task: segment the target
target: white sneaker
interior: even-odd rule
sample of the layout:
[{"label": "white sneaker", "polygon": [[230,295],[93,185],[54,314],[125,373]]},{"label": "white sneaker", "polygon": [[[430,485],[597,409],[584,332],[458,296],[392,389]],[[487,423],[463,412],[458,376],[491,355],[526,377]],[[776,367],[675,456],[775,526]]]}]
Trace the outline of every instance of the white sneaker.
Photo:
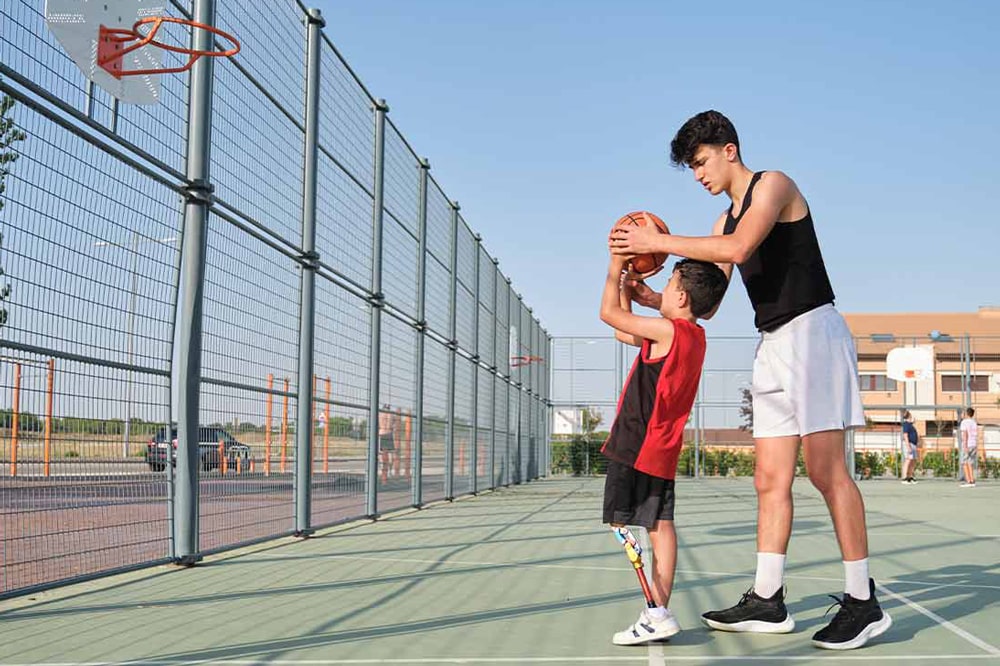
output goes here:
[{"label": "white sneaker", "polygon": [[976,483],[969,483],[968,482],[960,484],[960,487],[965,488],[971,488],[976,487]]},{"label": "white sneaker", "polygon": [[678,633],[681,629],[671,610],[667,609],[665,618],[658,620],[654,619],[648,609],[644,609],[635,623],[625,630],[614,634],[612,642],[616,645],[637,645],[660,640],[665,640]]}]

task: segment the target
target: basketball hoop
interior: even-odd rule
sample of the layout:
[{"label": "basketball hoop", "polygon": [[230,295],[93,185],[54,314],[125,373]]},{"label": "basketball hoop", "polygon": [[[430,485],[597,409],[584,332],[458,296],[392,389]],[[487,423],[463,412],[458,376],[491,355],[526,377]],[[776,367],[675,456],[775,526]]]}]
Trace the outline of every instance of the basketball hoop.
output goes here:
[{"label": "basketball hoop", "polygon": [[540,363],[544,362],[543,358],[538,356],[532,356],[523,355],[519,356],[512,356],[510,360],[510,368],[520,367],[534,363]]},{"label": "basketball hoop", "polygon": [[[117,79],[128,76],[186,72],[201,56],[218,57],[229,57],[239,53],[241,46],[237,39],[233,36],[213,26],[190,20],[166,16],[152,16],[141,18],[133,24],[132,28],[109,28],[102,23],[99,28],[98,41],[97,65]],[[233,47],[223,51],[194,49],[160,42],[155,39],[157,33],[164,22],[181,24],[210,32],[232,43]],[[124,56],[145,46],[154,46],[165,50],[190,56],[186,64],[176,67],[133,69],[122,69],[122,60]],[[139,30],[147,24],[152,24],[151,30],[145,35]]]}]

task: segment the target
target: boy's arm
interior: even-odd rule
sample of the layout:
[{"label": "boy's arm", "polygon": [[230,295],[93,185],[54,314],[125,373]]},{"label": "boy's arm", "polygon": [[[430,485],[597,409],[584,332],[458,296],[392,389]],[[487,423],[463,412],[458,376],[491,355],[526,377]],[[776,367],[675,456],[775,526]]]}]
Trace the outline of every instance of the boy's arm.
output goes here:
[{"label": "boy's arm", "polygon": [[622,306],[619,282],[625,259],[616,255],[611,257],[602,298],[600,312],[601,320],[620,332],[638,338],[640,342],[644,338],[669,345],[673,337],[673,323],[661,316],[646,317],[633,314],[626,308]]},{"label": "boy's arm", "polygon": [[[630,313],[632,312],[631,304],[632,300],[632,290],[628,285],[626,278],[627,273],[623,271],[619,277],[619,304],[622,309]],[[641,347],[642,343],[642,339],[630,334],[625,333],[619,330],[615,329],[615,335],[616,339],[624,343],[632,346]]]},{"label": "boy's arm", "polygon": [[660,233],[650,225],[639,227],[620,227],[613,230],[609,244],[614,254],[627,255],[650,253],[664,253],[722,264],[741,264],[749,258],[774,227],[783,209],[794,200],[798,190],[793,181],[781,172],[767,172],[760,180],[754,191],[752,204],[733,233],[728,235],[717,234],[701,237],[687,237]]}]

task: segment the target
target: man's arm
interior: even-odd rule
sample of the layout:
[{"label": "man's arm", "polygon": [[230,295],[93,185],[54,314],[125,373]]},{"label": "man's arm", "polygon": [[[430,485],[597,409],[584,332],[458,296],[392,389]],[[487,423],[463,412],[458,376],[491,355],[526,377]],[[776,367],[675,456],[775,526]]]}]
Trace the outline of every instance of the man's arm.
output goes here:
[{"label": "man's arm", "polygon": [[[642,280],[627,280],[626,284],[633,290],[634,300],[640,305],[658,310],[662,301],[662,294],[653,290]],[[712,236],[722,236],[727,215],[723,212],[713,226]],[[729,281],[732,273],[732,263],[717,263]],[[715,309],[700,319],[706,320],[711,319],[717,311],[722,302],[721,298]]]},{"label": "man's arm", "polygon": [[767,172],[760,180],[754,191],[752,204],[733,233],[728,235],[716,234],[703,237],[687,237],[660,233],[649,225],[642,227],[620,227],[613,230],[609,243],[612,253],[623,255],[654,253],[664,253],[722,264],[741,264],[754,252],[771,231],[785,207],[794,201],[798,191],[793,181],[781,172]]}]

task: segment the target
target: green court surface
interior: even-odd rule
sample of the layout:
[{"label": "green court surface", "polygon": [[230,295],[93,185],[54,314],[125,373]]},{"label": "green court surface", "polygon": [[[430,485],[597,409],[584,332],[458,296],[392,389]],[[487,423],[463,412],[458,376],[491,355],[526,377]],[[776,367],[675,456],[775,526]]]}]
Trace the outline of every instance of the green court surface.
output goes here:
[{"label": "green court surface", "polygon": [[633,622],[643,605],[635,575],[608,528],[600,524],[602,478],[555,478],[328,530],[304,541],[288,539],[214,557],[193,568],[159,567],[0,603],[0,664],[122,663],[345,664],[889,663],[1000,663],[1000,484],[982,482],[978,488],[961,489],[953,481],[929,480],[912,487],[886,480],[861,482],[868,509],[873,570],[881,602],[895,622],[889,632],[862,649],[841,653],[814,649],[809,637],[832,617],[830,594],[841,594],[843,570],[825,505],[806,480],[797,479],[795,526],[787,568],[787,600],[798,627],[789,635],[728,634],[706,630],[698,620],[701,611],[732,605],[754,581],[755,503],[752,479],[679,480],[676,519],[680,542],[677,583],[671,604],[684,630],[667,643],[635,647],[612,646],[611,634]]}]

